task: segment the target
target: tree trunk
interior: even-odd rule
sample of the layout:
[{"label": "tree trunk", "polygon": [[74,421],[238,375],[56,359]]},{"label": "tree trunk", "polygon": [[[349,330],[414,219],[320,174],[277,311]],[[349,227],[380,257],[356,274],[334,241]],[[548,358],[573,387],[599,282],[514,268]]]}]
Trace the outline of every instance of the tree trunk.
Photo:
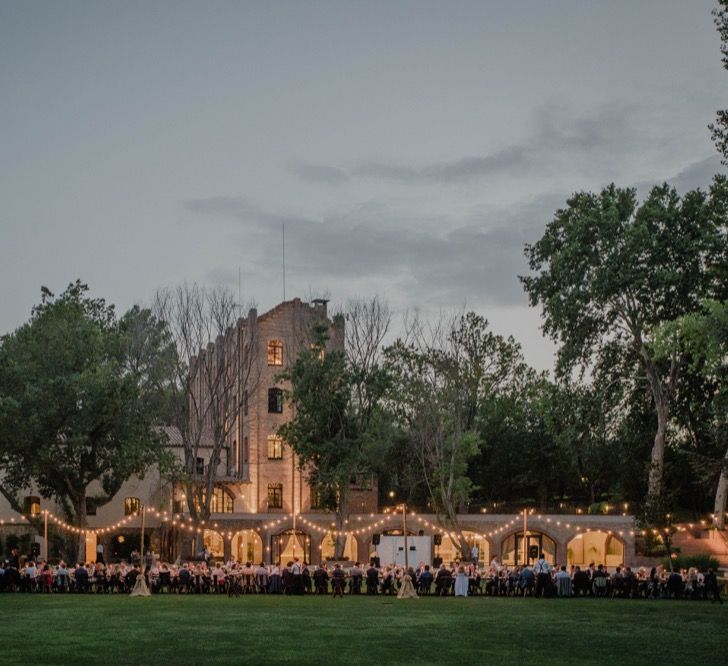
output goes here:
[{"label": "tree trunk", "polygon": [[715,527],[719,529],[725,529],[725,520],[726,504],[728,497],[728,449],[723,460],[715,497],[714,512],[715,517],[714,522]]},{"label": "tree trunk", "polygon": [[335,560],[343,560],[345,551],[346,541],[346,535],[342,533],[348,519],[348,498],[344,493],[340,493],[339,498],[339,507],[335,514],[337,534],[335,540],[335,549],[334,556]]},{"label": "tree trunk", "polygon": [[[75,521],[80,528],[85,528],[87,524],[85,493],[81,493],[76,499],[74,503]],[[76,539],[76,559],[78,563],[86,563],[86,538],[85,533],[81,532]]]},{"label": "tree trunk", "polygon": [[651,459],[648,480],[648,492],[646,510],[648,520],[652,522],[659,522],[662,517],[662,488],[664,468],[664,460],[665,440],[668,418],[668,400],[661,396],[655,396],[657,419],[657,429],[651,454]]}]

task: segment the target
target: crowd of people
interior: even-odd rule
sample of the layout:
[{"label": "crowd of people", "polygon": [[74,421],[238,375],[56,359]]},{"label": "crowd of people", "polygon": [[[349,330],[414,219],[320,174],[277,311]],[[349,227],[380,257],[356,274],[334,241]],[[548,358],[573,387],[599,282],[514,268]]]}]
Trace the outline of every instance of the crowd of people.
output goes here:
[{"label": "crowd of people", "polygon": [[504,566],[494,557],[489,566],[456,562],[434,568],[424,563],[408,569],[396,565],[376,566],[374,561],[368,566],[339,564],[310,566],[296,558],[284,566],[236,562],[194,561],[171,564],[157,561],[149,554],[142,560],[138,555],[125,562],[107,565],[102,559],[92,563],[69,565],[61,560],[56,564],[19,557],[14,550],[10,559],[0,562],[0,592],[53,593],[130,593],[142,572],[152,593],[221,594],[232,596],[252,594],[387,595],[396,594],[408,575],[418,595],[456,596],[605,597],[656,599],[709,599],[722,604],[719,581],[711,568],[703,573],[694,568],[671,572],[660,567],[637,569],[621,566],[609,573],[603,565],[575,566],[552,566],[542,554],[532,566]]}]

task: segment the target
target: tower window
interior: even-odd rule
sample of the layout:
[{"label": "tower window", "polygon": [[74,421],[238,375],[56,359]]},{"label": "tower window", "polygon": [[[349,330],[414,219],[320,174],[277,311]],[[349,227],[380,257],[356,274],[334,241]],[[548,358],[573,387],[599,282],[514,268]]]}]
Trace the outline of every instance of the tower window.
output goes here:
[{"label": "tower window", "polygon": [[280,339],[268,340],[268,366],[283,366],[283,343]]}]

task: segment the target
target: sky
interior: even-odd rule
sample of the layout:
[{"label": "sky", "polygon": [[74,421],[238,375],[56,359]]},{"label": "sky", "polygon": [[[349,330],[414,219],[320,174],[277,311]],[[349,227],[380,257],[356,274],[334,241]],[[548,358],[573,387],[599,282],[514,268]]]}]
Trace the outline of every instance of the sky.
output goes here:
[{"label": "sky", "polygon": [[665,180],[681,191],[706,185],[722,168],[706,127],[726,101],[727,72],[723,71],[709,0],[593,0],[292,2],[0,0],[0,335],[26,322],[43,285],[58,293],[78,277],[123,312],[134,303],[149,303],[156,288],[191,282],[241,288],[241,299],[265,311],[283,299],[282,229],[285,224],[286,298],[328,296],[335,307],[352,298],[380,295],[399,315],[417,308],[429,316],[468,308],[483,314],[498,333],[515,335],[530,363],[541,370],[552,367],[554,347],[540,332],[540,310],[530,307],[517,276],[527,273],[523,244],[535,241],[571,193],[617,183],[644,192]]}]

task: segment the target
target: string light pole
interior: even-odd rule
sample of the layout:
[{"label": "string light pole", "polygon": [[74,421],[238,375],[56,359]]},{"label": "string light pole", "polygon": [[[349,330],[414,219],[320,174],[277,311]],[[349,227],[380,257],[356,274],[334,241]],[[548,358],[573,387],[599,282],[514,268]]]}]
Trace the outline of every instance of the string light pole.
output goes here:
[{"label": "string light pole", "polygon": [[48,562],[49,547],[48,546],[48,511],[47,508],[44,512],[44,539],[43,558],[46,563]]}]

